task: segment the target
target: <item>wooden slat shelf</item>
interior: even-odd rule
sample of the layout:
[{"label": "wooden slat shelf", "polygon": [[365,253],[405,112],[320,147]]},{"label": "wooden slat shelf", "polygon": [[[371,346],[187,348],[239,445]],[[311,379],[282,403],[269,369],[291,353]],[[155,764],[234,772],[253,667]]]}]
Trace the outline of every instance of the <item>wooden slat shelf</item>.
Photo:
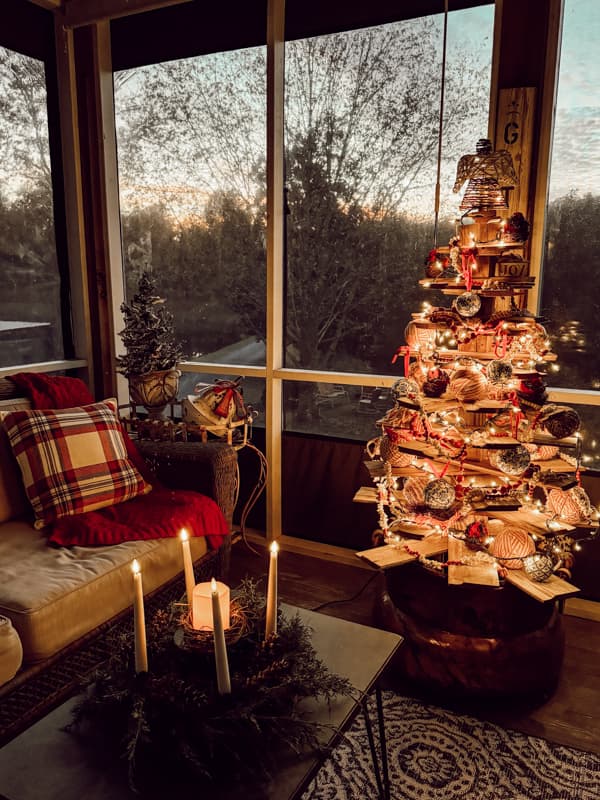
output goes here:
[{"label": "wooden slat shelf", "polygon": [[[453,585],[460,585],[466,583],[487,586],[499,586],[499,578],[496,566],[492,563],[488,564],[482,564],[448,565],[448,584]],[[449,535],[448,540],[448,561],[456,561],[467,558],[474,553],[461,541]]]},{"label": "wooden slat shelf", "polygon": [[507,570],[506,580],[527,594],[540,602],[546,602],[554,600],[559,597],[566,597],[575,595],[580,591],[577,587],[558,577],[553,574],[547,581],[541,582],[532,581],[523,570]]},{"label": "wooden slat shelf", "polygon": [[[418,557],[409,553],[401,546],[384,545],[386,546],[373,548],[355,553],[357,556],[380,568],[399,566],[416,561]],[[410,548],[421,555],[426,556],[438,555],[446,552],[448,544],[448,536],[436,534],[419,541],[415,540],[410,540]]]}]

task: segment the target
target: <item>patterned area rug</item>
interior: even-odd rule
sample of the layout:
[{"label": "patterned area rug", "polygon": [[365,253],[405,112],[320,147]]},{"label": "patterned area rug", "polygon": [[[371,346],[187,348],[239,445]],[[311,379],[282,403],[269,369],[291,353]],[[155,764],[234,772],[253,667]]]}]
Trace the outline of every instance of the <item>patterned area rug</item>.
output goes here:
[{"label": "patterned area rug", "polygon": [[[600,796],[600,756],[508,730],[473,717],[461,715],[388,692],[383,692],[391,785],[391,800],[598,800]],[[359,716],[343,741],[335,750],[301,800],[358,800],[377,798],[377,790],[363,718]],[[376,708],[371,702],[371,720],[376,721]]]}]

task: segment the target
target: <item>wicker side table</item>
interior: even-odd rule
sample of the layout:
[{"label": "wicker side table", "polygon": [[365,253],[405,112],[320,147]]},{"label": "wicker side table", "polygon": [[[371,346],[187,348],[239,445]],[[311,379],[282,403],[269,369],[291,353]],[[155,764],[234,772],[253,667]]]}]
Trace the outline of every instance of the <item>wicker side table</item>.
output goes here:
[{"label": "wicker side table", "polygon": [[23,653],[21,641],[17,632],[13,626],[11,621],[6,617],[0,615],[0,686],[6,683],[14,677],[20,668],[23,660]]}]

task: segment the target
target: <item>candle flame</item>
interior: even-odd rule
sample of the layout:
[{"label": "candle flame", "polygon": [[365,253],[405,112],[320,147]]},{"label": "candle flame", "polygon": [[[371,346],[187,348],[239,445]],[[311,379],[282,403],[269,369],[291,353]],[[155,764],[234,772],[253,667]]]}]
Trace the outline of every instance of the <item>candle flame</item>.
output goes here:
[{"label": "candle flame", "polygon": [[274,554],[278,553],[279,549],[280,549],[278,544],[277,541],[273,541],[270,546],[270,551],[273,555]]},{"label": "candle flame", "polygon": [[141,570],[140,571],[140,566],[138,561],[136,560],[138,559],[134,559],[131,566],[133,574],[139,574]]},{"label": "candle flame", "polygon": [[179,535],[181,542],[189,540],[189,536],[186,529],[182,528]]},{"label": "candle flame", "polygon": [[213,592],[217,592],[217,583],[214,577],[211,580],[211,591]]}]

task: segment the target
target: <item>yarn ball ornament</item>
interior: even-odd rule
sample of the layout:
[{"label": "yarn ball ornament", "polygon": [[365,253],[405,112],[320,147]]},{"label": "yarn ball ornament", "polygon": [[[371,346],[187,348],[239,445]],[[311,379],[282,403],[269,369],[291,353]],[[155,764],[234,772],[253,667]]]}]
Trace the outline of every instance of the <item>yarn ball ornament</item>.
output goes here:
[{"label": "yarn ball ornament", "polygon": [[549,434],[558,439],[569,437],[579,430],[581,423],[580,418],[575,410],[567,406],[561,406],[550,404],[541,411],[538,418],[538,422]]},{"label": "yarn ball ornament", "polygon": [[410,508],[413,508],[424,505],[424,492],[429,483],[429,478],[426,476],[415,476],[413,477],[409,477],[405,482],[402,491],[403,496],[406,503]]},{"label": "yarn ball ornament", "polygon": [[402,406],[396,406],[388,411],[383,419],[377,423],[390,438],[392,442],[396,443],[400,441],[409,441],[416,438],[421,438],[425,436],[425,426],[421,415],[418,411]]},{"label": "yarn ball ornament", "polygon": [[437,329],[429,324],[426,326],[420,324],[416,321],[412,320],[406,326],[404,333],[406,344],[412,349],[431,353],[435,349]]},{"label": "yarn ball ornament", "polygon": [[385,435],[381,439],[379,449],[381,459],[385,462],[389,462],[392,466],[399,467],[406,467],[411,463],[412,459],[411,455],[400,450],[397,444],[392,441],[389,436]]},{"label": "yarn ball ornament", "polygon": [[558,455],[559,449],[558,447],[551,445],[537,445],[533,443],[525,443],[524,445],[530,454],[531,460],[535,462],[542,461],[552,460]]},{"label": "yarn ball ornament", "polygon": [[453,303],[454,307],[461,317],[470,317],[475,316],[481,307],[481,299],[477,293],[473,292],[466,292],[456,297]]},{"label": "yarn ball ornament", "polygon": [[486,377],[480,369],[466,367],[457,369],[452,375],[448,388],[449,392],[457,399],[461,401],[472,402],[483,399],[487,396],[488,382]]},{"label": "yarn ball ornament", "polygon": [[552,489],[548,492],[546,504],[548,512],[559,517],[563,521],[569,524],[575,524],[589,518],[593,510],[591,502],[585,490],[581,486],[577,486],[565,491],[558,489]]},{"label": "yarn ball ornament", "polygon": [[498,359],[490,362],[486,369],[486,375],[489,382],[495,385],[502,385],[507,383],[512,378],[513,372],[512,365],[507,361]]},{"label": "yarn ball ornament", "polygon": [[529,578],[536,582],[543,582],[547,580],[552,576],[554,569],[553,561],[551,557],[542,553],[535,553],[528,556],[523,559],[523,567],[524,571]]},{"label": "yarn ball ornament", "polygon": [[505,474],[513,476],[521,475],[529,466],[531,462],[531,456],[527,448],[523,445],[519,445],[515,447],[493,451],[491,451],[489,458],[490,464],[500,470]]},{"label": "yarn ball ornament", "polygon": [[422,392],[427,397],[435,398],[439,397],[445,392],[449,385],[450,381],[450,377],[447,372],[440,368],[432,368],[427,373],[426,379],[422,385]]},{"label": "yarn ball ornament", "polygon": [[526,531],[518,527],[508,526],[498,533],[495,537],[491,547],[492,554],[500,561],[502,566],[511,569],[521,569],[523,566],[523,558],[532,555],[536,550],[534,541]]},{"label": "yarn ball ornament", "polygon": [[407,377],[415,381],[421,390],[425,381],[426,381],[428,373],[428,368],[420,361],[411,362]]},{"label": "yarn ball ornament", "polygon": [[403,377],[398,379],[393,385],[391,390],[394,400],[397,401],[408,400],[412,402],[418,402],[420,395],[420,390],[416,381],[410,378]]},{"label": "yarn ball ornament", "polygon": [[424,502],[427,507],[436,510],[445,510],[451,507],[454,502],[456,497],[453,485],[444,479],[435,479],[426,485],[423,492]]}]

